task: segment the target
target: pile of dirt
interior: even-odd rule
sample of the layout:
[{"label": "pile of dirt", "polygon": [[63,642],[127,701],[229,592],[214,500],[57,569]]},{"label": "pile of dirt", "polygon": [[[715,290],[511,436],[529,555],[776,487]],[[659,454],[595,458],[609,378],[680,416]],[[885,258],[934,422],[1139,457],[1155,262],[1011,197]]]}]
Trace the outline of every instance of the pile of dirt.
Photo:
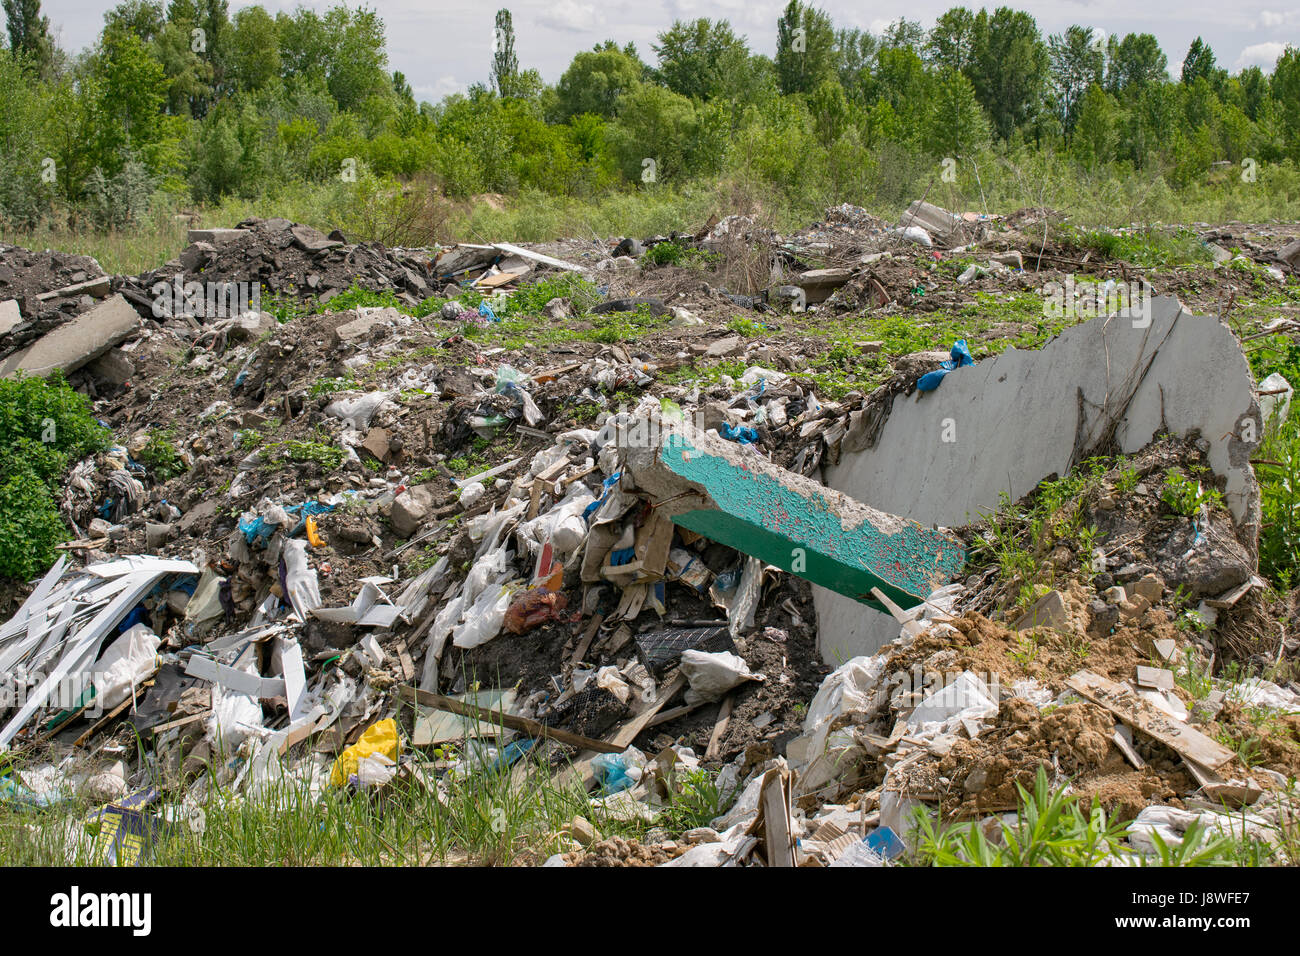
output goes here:
[{"label": "pile of dirt", "polygon": [[152,315],[157,296],[152,291],[157,283],[245,283],[265,289],[269,295],[322,303],[354,285],[370,291],[391,293],[412,307],[436,291],[427,254],[389,249],[378,243],[350,243],[338,229],[326,235],[312,227],[282,219],[251,218],[238,224],[233,230],[191,231],[192,241],[174,261],[125,281],[121,291],[146,315]]},{"label": "pile of dirt", "polygon": [[1046,712],[1025,699],[1012,698],[1002,703],[994,723],[973,740],[957,740],[944,755],[909,768],[901,785],[911,793],[925,789],[932,793],[945,819],[962,819],[1018,809],[1020,788],[1032,793],[1039,768],[1045,770],[1050,781],[1068,777],[1073,790],[1087,801],[1095,794],[1108,814],[1119,819],[1130,819],[1149,803],[1171,801],[1194,786],[1187,775],[1176,768],[1171,751],[1141,771],[1132,769],[1112,740],[1115,730],[1114,717],[1098,706],[1085,702],[1067,704]]}]

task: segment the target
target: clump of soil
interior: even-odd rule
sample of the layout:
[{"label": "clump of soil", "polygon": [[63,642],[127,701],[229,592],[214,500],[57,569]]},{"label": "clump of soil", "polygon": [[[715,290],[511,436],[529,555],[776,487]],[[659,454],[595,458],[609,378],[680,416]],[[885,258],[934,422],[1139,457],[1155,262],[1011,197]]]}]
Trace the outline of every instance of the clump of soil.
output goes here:
[{"label": "clump of soil", "polygon": [[567,867],[653,867],[668,863],[684,853],[688,847],[675,845],[667,846],[660,844],[643,844],[638,841],[616,837],[596,842],[582,851],[565,854],[563,858]]}]

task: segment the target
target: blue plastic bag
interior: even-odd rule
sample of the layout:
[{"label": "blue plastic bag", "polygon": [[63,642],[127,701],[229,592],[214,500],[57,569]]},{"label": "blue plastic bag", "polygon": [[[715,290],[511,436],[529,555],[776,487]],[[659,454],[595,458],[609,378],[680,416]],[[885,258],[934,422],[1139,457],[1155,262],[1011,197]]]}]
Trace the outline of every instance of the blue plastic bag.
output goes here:
[{"label": "blue plastic bag", "polygon": [[628,767],[626,759],[621,754],[599,754],[592,760],[591,767],[598,781],[602,785],[602,795],[609,795],[633,787],[635,782],[628,773]]},{"label": "blue plastic bag", "polygon": [[950,353],[951,359],[943,362],[940,368],[924,375],[919,378],[916,384],[917,389],[922,392],[929,392],[938,388],[942,380],[949,372],[958,368],[976,364],[969,350],[965,339],[955,341]]}]

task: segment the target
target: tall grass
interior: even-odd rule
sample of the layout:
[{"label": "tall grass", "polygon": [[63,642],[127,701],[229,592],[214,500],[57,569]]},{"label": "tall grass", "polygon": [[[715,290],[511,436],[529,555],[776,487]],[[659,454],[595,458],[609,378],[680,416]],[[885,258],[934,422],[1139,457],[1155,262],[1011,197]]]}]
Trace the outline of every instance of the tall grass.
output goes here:
[{"label": "tall grass", "polygon": [[[307,777],[282,775],[255,790],[235,792],[209,778],[205,800],[180,802],[174,790],[163,802],[164,834],[154,845],[148,862],[169,866],[382,865],[534,865],[561,849],[561,830],[577,815],[586,816],[603,836],[644,834],[646,824],[625,822],[590,804],[579,783],[556,774],[539,761],[524,758],[515,768],[454,779],[444,776],[440,787],[432,765],[420,763],[420,774],[402,773],[383,790],[355,793],[320,787]],[[94,824],[86,821],[95,807],[81,799],[42,812],[0,806],[0,844],[6,864],[31,866],[94,865]]]}]

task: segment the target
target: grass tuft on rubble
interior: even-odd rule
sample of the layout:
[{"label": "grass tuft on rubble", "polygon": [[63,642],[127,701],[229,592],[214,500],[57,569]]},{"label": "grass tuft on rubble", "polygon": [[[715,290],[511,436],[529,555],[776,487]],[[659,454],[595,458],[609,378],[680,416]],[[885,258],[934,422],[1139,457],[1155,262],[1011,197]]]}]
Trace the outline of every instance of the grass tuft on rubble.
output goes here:
[{"label": "grass tuft on rubble", "polygon": [[1170,867],[1265,865],[1294,861],[1300,835],[1290,826],[1274,827],[1275,845],[1250,837],[1239,839],[1226,833],[1212,832],[1197,821],[1190,825],[1177,844],[1167,842],[1157,833],[1152,834],[1155,853],[1144,854],[1126,843],[1128,824],[1108,816],[1096,798],[1086,805],[1079,795],[1070,793],[1068,783],[1053,787],[1040,764],[1032,791],[1017,784],[1019,807],[1013,822],[1000,821],[990,829],[975,822],[943,825],[923,809],[916,809],[917,863],[932,866],[1046,866],[1089,867],[1103,865],[1128,865]]}]

